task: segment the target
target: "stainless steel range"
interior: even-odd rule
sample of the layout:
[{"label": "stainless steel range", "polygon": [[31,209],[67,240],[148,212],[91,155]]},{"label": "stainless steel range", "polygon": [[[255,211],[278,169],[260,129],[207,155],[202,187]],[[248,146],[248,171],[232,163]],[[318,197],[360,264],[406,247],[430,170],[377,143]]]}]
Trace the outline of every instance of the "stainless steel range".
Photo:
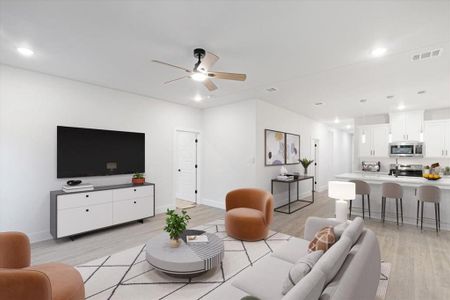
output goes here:
[{"label": "stainless steel range", "polygon": [[390,164],[390,168],[389,175],[398,176],[423,177],[422,169],[423,171],[423,166],[418,164],[405,165],[399,164]]}]

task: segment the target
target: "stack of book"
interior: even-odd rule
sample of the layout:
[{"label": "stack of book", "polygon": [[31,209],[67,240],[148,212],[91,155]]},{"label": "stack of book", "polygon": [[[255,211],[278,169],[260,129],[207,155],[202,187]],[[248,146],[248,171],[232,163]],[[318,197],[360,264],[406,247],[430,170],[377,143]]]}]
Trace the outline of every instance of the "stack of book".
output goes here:
[{"label": "stack of book", "polygon": [[187,243],[190,244],[208,243],[208,236],[206,235],[188,235],[187,238]]},{"label": "stack of book", "polygon": [[284,181],[289,181],[294,180],[294,176],[280,175],[276,177],[278,178],[276,179]]},{"label": "stack of book", "polygon": [[89,191],[94,190],[94,186],[92,184],[86,183],[82,183],[77,185],[72,186],[68,185],[64,185],[62,190],[67,193],[80,192],[85,191]]}]

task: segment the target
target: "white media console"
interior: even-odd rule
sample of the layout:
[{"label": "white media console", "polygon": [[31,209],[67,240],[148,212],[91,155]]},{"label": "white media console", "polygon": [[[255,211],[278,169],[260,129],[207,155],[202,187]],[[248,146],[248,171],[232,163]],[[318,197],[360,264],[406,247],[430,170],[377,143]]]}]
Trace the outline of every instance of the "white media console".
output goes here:
[{"label": "white media console", "polygon": [[143,185],[137,186],[129,184],[96,187],[93,191],[84,192],[66,193],[60,190],[50,192],[50,232],[55,239],[71,236],[123,223],[142,220],[155,215],[155,185],[151,183],[146,183]]}]

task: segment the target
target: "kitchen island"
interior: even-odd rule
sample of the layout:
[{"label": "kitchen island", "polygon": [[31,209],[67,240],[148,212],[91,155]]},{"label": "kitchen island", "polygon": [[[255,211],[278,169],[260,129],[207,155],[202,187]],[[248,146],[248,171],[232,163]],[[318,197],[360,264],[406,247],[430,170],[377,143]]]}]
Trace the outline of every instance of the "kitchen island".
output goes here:
[{"label": "kitchen island", "polygon": [[[370,201],[372,218],[376,218],[381,220],[381,184],[384,182],[392,182],[400,184],[403,188],[403,205],[404,223],[409,224],[416,225],[417,205],[416,192],[416,188],[422,185],[431,185],[438,186],[441,190],[441,200],[440,204],[441,222],[441,230],[450,230],[450,177],[445,177],[435,181],[430,180],[420,177],[413,177],[401,176],[397,177],[389,175],[385,173],[357,172],[337,175],[335,179],[344,181],[355,180],[362,180],[370,184],[371,188]],[[424,208],[424,227],[435,228],[434,213],[434,205],[430,203],[425,203]],[[389,199],[386,202],[386,222],[396,222],[396,215],[395,200]],[[360,196],[357,196],[357,199],[353,201],[352,215],[358,215],[362,216],[362,212]],[[368,217],[367,211],[364,216]]]}]

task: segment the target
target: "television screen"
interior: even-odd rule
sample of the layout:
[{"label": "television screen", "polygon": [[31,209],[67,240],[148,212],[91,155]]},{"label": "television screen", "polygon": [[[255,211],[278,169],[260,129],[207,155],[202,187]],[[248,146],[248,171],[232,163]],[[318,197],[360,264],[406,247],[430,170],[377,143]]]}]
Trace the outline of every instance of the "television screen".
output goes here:
[{"label": "television screen", "polygon": [[57,178],[96,176],[123,174],[141,173],[145,172],[145,133],[140,133],[81,128],[57,126]]}]

